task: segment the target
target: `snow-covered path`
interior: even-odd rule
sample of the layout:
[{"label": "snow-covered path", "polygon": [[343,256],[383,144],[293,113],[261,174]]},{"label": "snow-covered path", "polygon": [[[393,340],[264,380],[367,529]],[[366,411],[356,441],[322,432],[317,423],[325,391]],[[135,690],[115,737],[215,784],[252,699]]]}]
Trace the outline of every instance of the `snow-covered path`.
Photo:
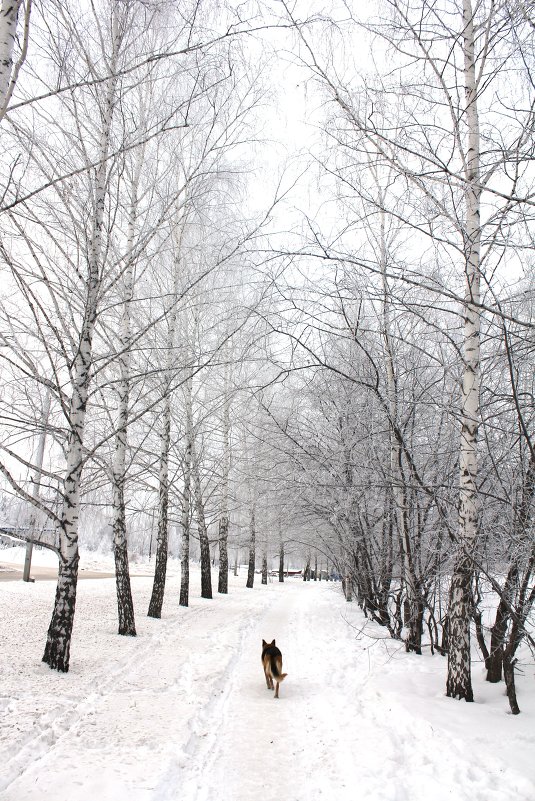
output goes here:
[{"label": "snow-covered path", "polygon": [[[354,760],[353,748],[344,738],[344,721],[348,709],[345,691],[340,697],[340,681],[351,664],[339,665],[340,653],[351,654],[353,649],[340,648],[340,633],[346,642],[351,631],[340,617],[338,587],[290,582],[280,588],[266,612],[248,630],[240,645],[241,652],[233,668],[223,702],[219,709],[215,728],[207,737],[186,773],[186,797],[203,801],[249,801],[275,792],[294,801],[321,796],[340,800],[354,798],[359,769]],[[274,639],[283,652],[283,669],[290,675],[281,686],[279,701],[266,688],[260,663],[261,641]]]},{"label": "snow-covered path", "polygon": [[[307,801],[311,798],[355,801],[361,797],[375,801],[405,801],[455,799],[476,800],[535,799],[534,786],[503,766],[497,779],[492,757],[480,762],[478,754],[466,750],[466,743],[435,731],[429,722],[411,717],[402,710],[393,708],[393,701],[368,688],[369,665],[366,642],[359,647],[355,642],[355,632],[346,621],[346,615],[355,612],[343,603],[338,586],[289,582],[262,617],[249,628],[228,678],[228,685],[210,728],[185,773],[184,797],[198,801],[249,801],[270,796],[273,792],[290,801]],[[269,641],[275,636],[284,656],[284,669],[289,675],[281,687],[279,702],[265,687],[259,658],[261,637]]]},{"label": "snow-covered path", "polygon": [[[232,579],[230,595],[207,601],[193,597],[189,610],[176,607],[179,577],[170,575],[163,620],[145,618],[151,580],[135,577],[133,586],[137,609],[138,638],[126,640],[115,635],[114,580],[81,582],[70,673],[61,677],[39,662],[54,591],[52,581],[31,586],[13,583],[0,586],[2,608],[17,614],[17,625],[2,623],[1,675],[0,800],[5,801],[88,801],[96,798],[108,801],[253,801],[274,795],[292,801],[319,797],[336,801],[414,801],[452,799],[460,801],[533,801],[535,794],[533,705],[523,696],[525,714],[513,719],[496,688],[477,686],[482,702],[466,706],[444,698],[444,662],[439,658],[406,656],[394,643],[355,636],[363,620],[355,605],[345,604],[337,585],[291,580],[246,590],[242,579]],[[288,675],[277,702],[266,688],[260,661],[261,639],[277,639]]]}]

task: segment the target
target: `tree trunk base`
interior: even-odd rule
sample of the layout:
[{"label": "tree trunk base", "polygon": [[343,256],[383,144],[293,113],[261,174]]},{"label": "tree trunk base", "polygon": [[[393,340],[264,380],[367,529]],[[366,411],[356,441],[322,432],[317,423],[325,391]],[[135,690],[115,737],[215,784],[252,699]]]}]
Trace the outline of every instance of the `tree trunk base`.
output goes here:
[{"label": "tree trunk base", "polygon": [[154,576],[153,587],[147,615],[156,619],[161,619],[161,615],[165,592],[166,576],[168,552],[167,551],[167,540],[165,537],[165,541],[159,540],[157,550],[155,572]]},{"label": "tree trunk base", "polygon": [[47,640],[42,660],[52,669],[65,673],[69,671],[70,645],[74,619],[77,585],[78,563],[78,555],[68,566],[60,564],[54,608],[47,635]]},{"label": "tree trunk base", "polygon": [[514,716],[520,713],[520,709],[517,702],[514,673],[514,668],[516,663],[516,659],[512,660],[505,655],[503,662],[504,676],[506,686],[507,696],[509,701],[511,712]]}]

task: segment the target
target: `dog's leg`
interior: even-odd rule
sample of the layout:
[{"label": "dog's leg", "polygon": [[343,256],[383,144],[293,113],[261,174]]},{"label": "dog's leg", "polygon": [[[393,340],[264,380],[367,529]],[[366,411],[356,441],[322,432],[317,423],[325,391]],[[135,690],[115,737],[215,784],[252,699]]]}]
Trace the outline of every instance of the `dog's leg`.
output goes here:
[{"label": "dog's leg", "polygon": [[276,682],[276,686],[274,698],[279,698],[279,682]]},{"label": "dog's leg", "polygon": [[273,687],[273,682],[269,667],[265,667],[264,669],[266,681],[267,689],[272,691]]}]

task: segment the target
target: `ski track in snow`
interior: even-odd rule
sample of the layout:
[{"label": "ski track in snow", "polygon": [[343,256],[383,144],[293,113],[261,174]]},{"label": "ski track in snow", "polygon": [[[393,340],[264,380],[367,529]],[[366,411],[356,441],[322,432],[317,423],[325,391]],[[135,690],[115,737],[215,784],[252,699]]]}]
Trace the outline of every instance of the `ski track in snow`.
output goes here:
[{"label": "ski track in snow", "polygon": [[[324,585],[322,594],[313,593],[314,585],[302,586],[291,584],[257,626],[248,629],[233,664],[228,688],[215,707],[206,710],[214,725],[182,773],[182,797],[199,801],[250,801],[276,791],[292,801],[304,801],[314,797],[343,801],[366,798],[376,801],[414,801],[427,798],[495,801],[511,798],[534,801],[534,785],[504,768],[503,781],[497,782],[494,773],[466,754],[466,742],[456,743],[445,737],[436,737],[430,726],[410,719],[403,712],[385,717],[385,701],[373,692],[363,696],[368,655],[360,653],[360,672],[351,633],[341,614],[343,607],[339,594]],[[281,686],[279,702],[265,688],[260,662],[260,635],[269,642],[275,634],[283,652],[284,670],[290,675]],[[155,796],[163,801],[178,797],[172,793]]]},{"label": "ski track in snow", "polygon": [[[508,766],[496,746],[499,738],[486,738],[484,729],[471,732],[470,716],[488,723],[487,710],[450,701],[431,689],[438,661],[400,655],[413,683],[434,714],[421,710],[417,694],[409,702],[400,693],[399,664],[386,662],[375,673],[368,639],[355,636],[363,617],[354,604],[345,604],[338,585],[290,580],[248,590],[232,576],[230,594],[208,601],[192,597],[189,610],[177,607],[178,577],[169,577],[162,621],[145,618],[151,580],[139,578],[133,582],[138,638],[119,638],[115,633],[112,580],[81,583],[69,675],[60,675],[37,663],[55,588],[1,587],[16,596],[20,612],[19,629],[11,632],[2,659],[0,766],[0,801],[36,801],[46,797],[58,801],[124,801],[251,801],[275,794],[287,801],[308,801],[311,797],[342,801],[429,801],[534,801],[535,787],[528,776]],[[266,688],[260,661],[261,640],[276,638],[288,677],[281,685],[279,701]],[[535,738],[503,711],[496,721],[515,748],[533,749]],[[440,726],[441,715],[454,719],[450,727]],[[468,731],[456,725],[463,712]],[[34,618],[25,630],[22,622]]]}]

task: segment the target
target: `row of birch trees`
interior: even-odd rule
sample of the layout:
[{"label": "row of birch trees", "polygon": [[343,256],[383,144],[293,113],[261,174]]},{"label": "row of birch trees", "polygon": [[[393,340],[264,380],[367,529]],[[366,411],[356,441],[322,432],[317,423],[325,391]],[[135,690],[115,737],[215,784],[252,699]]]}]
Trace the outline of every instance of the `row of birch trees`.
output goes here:
[{"label": "row of birch trees", "polygon": [[[2,390],[2,472],[7,489],[23,502],[26,516],[22,537],[46,542],[59,556],[58,587],[43,660],[56,670],[68,671],[75,606],[81,529],[97,516],[111,530],[116,573],[119,634],[136,635],[128,556],[129,521],[151,509],[156,528],[154,585],[148,614],[160,618],[164,597],[170,525],[181,525],[183,570],[180,603],[188,604],[189,531],[198,539],[203,569],[202,594],[211,598],[209,525],[217,519],[220,569],[218,591],[227,592],[227,543],[231,502],[229,486],[231,409],[239,378],[233,365],[254,328],[253,314],[266,288],[258,278],[256,243],[270,214],[269,201],[262,214],[251,212],[246,203],[247,146],[259,125],[255,110],[263,94],[263,60],[248,61],[241,34],[252,30],[253,22],[229,8],[194,2],[175,8],[172,3],[135,1],[33,5],[29,2],[2,3],[2,129],[2,188],[0,209]],[[45,441],[40,458],[36,458],[36,443]]]},{"label": "row of birch trees", "polygon": [[[314,156],[324,205],[309,213],[280,294],[278,319],[272,329],[293,344],[278,364],[284,375],[293,371],[297,394],[287,399],[273,417],[288,440],[288,456],[302,471],[303,513],[320,518],[324,549],[335,555],[364,611],[418,655],[424,645],[448,655],[447,696],[473,701],[471,633],[476,635],[489,681],[499,681],[504,673],[512,712],[518,712],[513,672],[522,640],[534,651],[530,617],[534,604],[533,295],[533,132],[534,26],[529,7],[523,2],[385,0],[368,18],[346,6],[343,18],[320,26],[299,16],[299,6],[284,6],[294,27],[299,66],[315,85],[327,117]],[[370,61],[362,64],[363,43],[370,47]]]}]

